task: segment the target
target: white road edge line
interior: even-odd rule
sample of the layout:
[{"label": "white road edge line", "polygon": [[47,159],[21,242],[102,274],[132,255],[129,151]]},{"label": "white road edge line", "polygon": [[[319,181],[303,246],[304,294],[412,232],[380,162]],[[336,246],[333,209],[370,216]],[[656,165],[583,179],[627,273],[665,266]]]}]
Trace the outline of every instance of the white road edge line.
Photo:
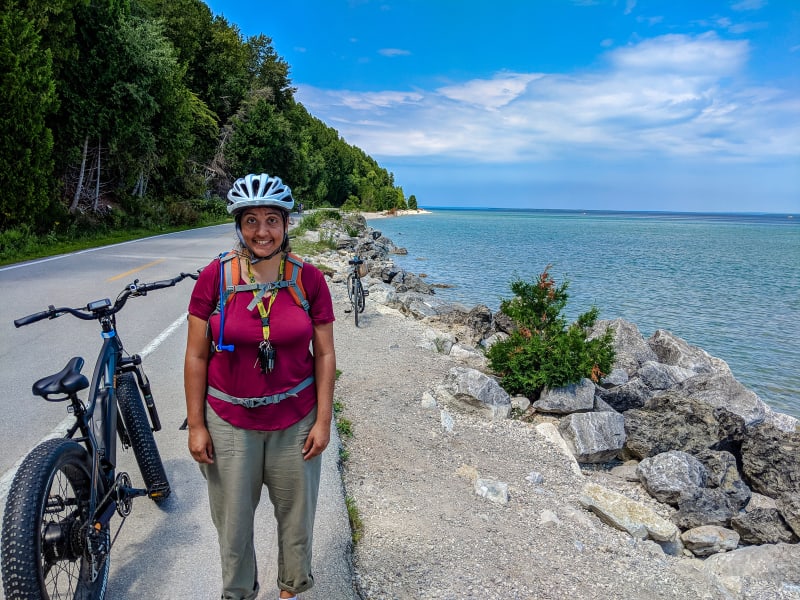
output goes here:
[{"label": "white road edge line", "polygon": [[[143,359],[154,351],[187,320],[188,312],[185,312],[155,338],[139,353]],[[30,451],[28,451],[7,471],[0,478],[0,506],[5,506],[6,500],[14,477],[18,469]],[[74,422],[74,417],[68,416],[60,423],[48,434],[37,443],[34,447],[49,439],[59,438],[64,436],[69,428]]]}]

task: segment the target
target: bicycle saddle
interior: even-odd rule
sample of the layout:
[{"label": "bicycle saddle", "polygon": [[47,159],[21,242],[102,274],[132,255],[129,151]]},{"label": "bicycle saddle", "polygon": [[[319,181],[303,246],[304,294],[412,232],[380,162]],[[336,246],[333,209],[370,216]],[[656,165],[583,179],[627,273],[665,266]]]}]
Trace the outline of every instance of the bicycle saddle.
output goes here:
[{"label": "bicycle saddle", "polygon": [[[33,384],[32,389],[33,394],[50,401],[59,401],[68,399],[66,395],[73,394],[89,387],[89,380],[80,371],[84,364],[84,359],[80,357],[73,357],[60,372],[45,377],[40,379]],[[60,398],[50,398],[49,395],[60,395],[65,396]]]}]

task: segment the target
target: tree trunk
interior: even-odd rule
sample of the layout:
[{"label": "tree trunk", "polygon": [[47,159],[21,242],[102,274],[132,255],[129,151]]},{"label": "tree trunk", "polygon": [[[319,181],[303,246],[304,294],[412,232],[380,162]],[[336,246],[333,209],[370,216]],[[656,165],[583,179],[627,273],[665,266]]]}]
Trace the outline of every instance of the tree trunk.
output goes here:
[{"label": "tree trunk", "polygon": [[72,202],[69,208],[69,213],[74,213],[77,209],[82,190],[88,151],[88,134],[84,141],[81,166],[78,180]]},{"label": "tree trunk", "polygon": [[93,211],[97,212],[99,207],[100,191],[101,160],[101,139],[99,136],[98,139],[97,164],[96,180],[95,187],[95,193],[93,201]]}]

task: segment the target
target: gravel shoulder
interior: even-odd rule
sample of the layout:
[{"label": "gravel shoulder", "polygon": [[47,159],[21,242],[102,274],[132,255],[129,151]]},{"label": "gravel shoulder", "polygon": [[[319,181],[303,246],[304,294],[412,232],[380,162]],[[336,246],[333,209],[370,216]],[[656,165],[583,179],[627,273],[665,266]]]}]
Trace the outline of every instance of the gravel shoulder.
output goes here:
[{"label": "gravel shoulder", "polygon": [[[347,453],[342,472],[347,495],[355,502],[364,531],[354,550],[355,582],[362,599],[436,598],[441,600],[473,598],[494,599],[639,599],[734,598],[702,569],[700,560],[667,556],[655,543],[638,541],[610,527],[580,507],[578,499],[584,484],[591,480],[635,496],[634,484],[613,480],[603,472],[575,473],[563,452],[533,429],[533,425],[513,420],[491,421],[448,407],[454,423],[451,433],[442,426],[441,406],[426,409],[421,402],[423,394],[442,383],[451,367],[460,365],[452,359],[420,346],[426,325],[369,299],[359,329],[354,326],[343,285],[333,283],[337,361],[341,373],[334,396],[344,407],[341,415],[351,423],[353,436],[342,440]],[[498,505],[474,493],[475,477],[499,480],[509,485],[510,503]],[[544,481],[534,484],[525,478],[532,472],[540,473]]]}]

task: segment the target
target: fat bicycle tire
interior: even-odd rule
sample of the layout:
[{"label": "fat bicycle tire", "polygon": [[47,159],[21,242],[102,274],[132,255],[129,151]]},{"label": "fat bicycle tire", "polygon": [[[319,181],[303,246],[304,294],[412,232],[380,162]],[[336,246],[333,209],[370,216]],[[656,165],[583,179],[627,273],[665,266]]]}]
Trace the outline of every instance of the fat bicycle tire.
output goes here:
[{"label": "fat bicycle tire", "polygon": [[98,540],[104,551],[95,555],[94,568],[91,555],[87,550],[87,530],[90,518],[88,513],[91,493],[91,470],[88,453],[84,447],[72,440],[62,438],[47,440],[34,448],[21,464],[12,482],[3,519],[2,540],[2,575],[5,598],[17,600],[67,599],[72,600],[102,600],[106,593],[110,561],[108,554],[111,539],[108,530],[99,533]]},{"label": "fat bicycle tire", "polygon": [[149,497],[160,505],[170,494],[171,488],[153,434],[149,419],[135,378],[133,373],[125,373],[117,377],[116,396],[121,416]]}]

